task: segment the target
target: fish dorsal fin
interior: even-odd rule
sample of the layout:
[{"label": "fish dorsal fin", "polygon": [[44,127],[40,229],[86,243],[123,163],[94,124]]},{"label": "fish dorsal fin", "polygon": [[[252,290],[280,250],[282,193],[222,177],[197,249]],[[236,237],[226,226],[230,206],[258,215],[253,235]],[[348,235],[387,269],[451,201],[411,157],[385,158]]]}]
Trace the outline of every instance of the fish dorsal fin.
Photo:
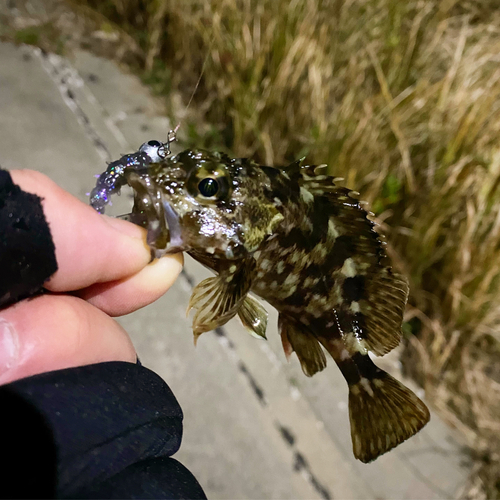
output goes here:
[{"label": "fish dorsal fin", "polygon": [[298,179],[301,173],[302,165],[304,158],[303,158],[296,160],[287,166],[283,168],[282,167],[282,172],[287,174],[290,178],[291,180],[295,180]]},{"label": "fish dorsal fin", "polygon": [[244,301],[251,286],[251,273],[253,269],[251,262],[243,261],[243,262],[231,264],[228,269],[222,270],[218,276],[205,279],[194,288],[188,306],[187,313],[193,308],[196,312],[193,318],[193,331],[196,343],[197,338],[203,333],[222,326],[237,314]]},{"label": "fish dorsal fin", "polygon": [[266,339],[266,332],[268,317],[267,312],[259,301],[250,295],[247,295],[238,312],[238,315],[243,325],[251,335],[257,338],[261,338]]},{"label": "fish dorsal fin", "polygon": [[[338,288],[340,297],[336,308],[342,332],[351,333],[356,329],[356,335],[362,340],[365,347],[378,355],[384,355],[398,345],[401,339],[401,326],[408,293],[408,285],[406,279],[401,275],[392,271],[390,260],[386,254],[382,237],[376,232],[374,222],[368,218],[370,214],[358,200],[359,193],[340,186],[336,186],[332,177],[324,175],[322,166],[301,166],[301,188],[307,189],[316,199],[316,205],[321,207],[324,220],[323,222],[333,241],[329,258],[339,261],[337,269],[333,271],[333,278]],[[320,197],[321,205],[317,202]]]},{"label": "fish dorsal fin", "polygon": [[282,313],[279,316],[278,325],[286,357],[289,359],[290,355],[295,351],[300,362],[303,371],[305,375],[310,377],[322,370],[326,367],[326,357],[324,352],[318,341],[305,327]]}]

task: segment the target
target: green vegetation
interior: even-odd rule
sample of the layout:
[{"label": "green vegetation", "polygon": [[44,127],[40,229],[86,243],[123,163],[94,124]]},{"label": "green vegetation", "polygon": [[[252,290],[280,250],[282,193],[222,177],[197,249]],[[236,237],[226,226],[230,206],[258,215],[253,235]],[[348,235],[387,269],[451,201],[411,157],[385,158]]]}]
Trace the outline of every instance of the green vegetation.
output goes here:
[{"label": "green vegetation", "polygon": [[60,30],[50,21],[17,28],[9,23],[3,23],[4,19],[0,18],[0,40],[9,40],[19,44],[34,45],[48,52],[53,52],[59,54],[63,54],[64,50],[64,42],[61,36]]},{"label": "green vegetation", "polygon": [[405,369],[423,384],[432,405],[460,431],[473,451],[477,466],[467,494],[470,498],[500,498],[500,140],[500,6],[497,0],[210,0],[80,0],[77,4],[92,8],[103,24],[123,34],[132,48],[134,62],[158,92],[179,91],[187,104],[204,66],[204,72],[188,115],[181,118],[187,143],[228,149],[234,155],[250,156],[269,164],[281,164],[306,154],[309,162],[328,163],[332,174],[346,178],[345,184],[357,190],[370,202],[390,242],[389,250],[398,266],[409,276],[412,290],[405,328]]}]

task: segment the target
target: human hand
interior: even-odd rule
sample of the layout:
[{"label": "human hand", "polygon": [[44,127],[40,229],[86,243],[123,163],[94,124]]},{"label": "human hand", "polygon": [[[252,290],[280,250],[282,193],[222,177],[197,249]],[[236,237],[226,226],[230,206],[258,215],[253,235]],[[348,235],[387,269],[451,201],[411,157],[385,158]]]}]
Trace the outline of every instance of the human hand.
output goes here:
[{"label": "human hand", "polygon": [[35,171],[21,170],[11,172],[12,180],[25,191],[42,197],[42,205],[55,245],[58,270],[43,286],[52,293],[24,300],[0,311],[0,385],[32,375],[54,370],[107,361],[121,361],[136,362],[136,353],[127,333],[112,317],[127,314],[155,301],[169,289],[182,269],[182,254],[167,256],[150,263],[150,252],[145,242],[145,230],[130,223],[101,215],[59,187],[47,177]]}]

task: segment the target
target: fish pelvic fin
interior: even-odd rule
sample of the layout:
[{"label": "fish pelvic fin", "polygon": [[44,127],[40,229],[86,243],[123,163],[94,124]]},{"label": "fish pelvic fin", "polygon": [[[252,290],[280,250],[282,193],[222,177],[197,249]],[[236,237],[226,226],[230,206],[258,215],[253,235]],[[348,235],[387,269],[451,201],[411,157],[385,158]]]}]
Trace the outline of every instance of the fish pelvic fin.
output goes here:
[{"label": "fish pelvic fin", "polygon": [[349,385],[349,413],[353,451],[356,458],[365,463],[371,462],[417,433],[430,420],[430,413],[425,404],[408,388],[384,371],[379,370],[376,377],[372,378],[361,377],[357,383]]},{"label": "fish pelvic fin", "polygon": [[315,336],[311,333],[302,325],[281,313],[278,320],[278,326],[281,336],[284,351],[287,358],[295,351],[300,362],[302,370],[306,376],[310,377],[325,368],[327,363],[325,354],[321,346]]},{"label": "fish pelvic fin", "polygon": [[251,335],[257,338],[262,338],[267,340],[266,333],[268,318],[267,312],[259,301],[252,296],[248,295],[243,302],[243,303],[238,311],[238,315],[243,325]]}]

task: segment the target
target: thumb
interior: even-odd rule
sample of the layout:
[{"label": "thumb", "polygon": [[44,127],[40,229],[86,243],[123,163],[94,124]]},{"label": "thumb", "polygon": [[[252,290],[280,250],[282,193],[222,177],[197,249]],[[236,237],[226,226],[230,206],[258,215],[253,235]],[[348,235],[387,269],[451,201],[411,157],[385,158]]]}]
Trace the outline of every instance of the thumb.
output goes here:
[{"label": "thumb", "polygon": [[118,323],[103,312],[80,298],[61,295],[46,295],[32,299],[24,300],[0,312],[0,385],[22,378],[44,372],[108,361],[121,361],[136,362],[136,353],[126,332]]}]

